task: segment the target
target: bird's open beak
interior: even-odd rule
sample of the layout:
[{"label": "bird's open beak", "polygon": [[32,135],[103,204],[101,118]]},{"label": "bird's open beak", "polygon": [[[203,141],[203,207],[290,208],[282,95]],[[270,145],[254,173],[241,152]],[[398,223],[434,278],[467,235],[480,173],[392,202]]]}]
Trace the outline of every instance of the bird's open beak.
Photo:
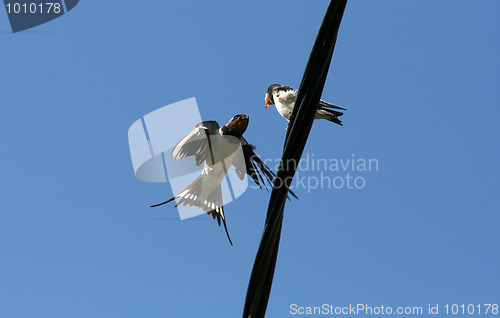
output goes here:
[{"label": "bird's open beak", "polygon": [[230,129],[231,130],[240,132],[242,134],[245,132],[248,126],[249,121],[249,117],[245,115],[241,114],[240,113],[240,118],[233,120],[230,121],[227,125]]},{"label": "bird's open beak", "polygon": [[249,119],[248,115],[240,114],[240,118],[232,120],[226,125],[233,129],[240,130],[243,132],[245,131],[248,125]]},{"label": "bird's open beak", "polygon": [[265,108],[269,107],[269,106],[273,105],[269,96],[269,93],[266,93],[265,98],[266,105]]}]

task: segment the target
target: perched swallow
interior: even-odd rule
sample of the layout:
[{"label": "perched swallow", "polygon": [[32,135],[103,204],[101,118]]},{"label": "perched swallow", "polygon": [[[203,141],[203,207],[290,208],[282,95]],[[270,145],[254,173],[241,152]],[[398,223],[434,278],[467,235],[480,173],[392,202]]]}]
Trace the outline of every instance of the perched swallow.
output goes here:
[{"label": "perched swallow", "polygon": [[[205,121],[196,125],[194,129],[179,141],[172,151],[172,158],[181,159],[194,155],[197,167],[205,162],[203,169],[199,177],[183,190],[169,200],[151,206],[156,207],[170,202],[177,198],[176,208],[180,204],[198,207],[218,221],[219,227],[222,221],[230,244],[232,244],[227,228],[224,211],[222,195],[221,184],[229,168],[233,166],[238,176],[242,181],[247,173],[260,188],[262,183],[267,190],[266,180],[271,186],[275,176],[274,172],[268,167],[264,163],[254,152],[255,147],[247,142],[243,135],[248,125],[249,117],[243,114],[233,116],[228,123],[220,128],[216,121]],[[242,153],[236,150],[241,146],[244,158],[237,156]]]},{"label": "perched swallow", "polygon": [[[288,86],[276,84],[273,84],[269,86],[265,96],[266,108],[272,105],[276,105],[276,109],[283,117],[289,121],[291,116],[297,95],[297,91]],[[343,113],[332,109],[347,110],[343,108],[324,101],[320,100],[316,114],[314,119],[326,119],[342,126],[342,122],[337,118],[343,115]]]}]

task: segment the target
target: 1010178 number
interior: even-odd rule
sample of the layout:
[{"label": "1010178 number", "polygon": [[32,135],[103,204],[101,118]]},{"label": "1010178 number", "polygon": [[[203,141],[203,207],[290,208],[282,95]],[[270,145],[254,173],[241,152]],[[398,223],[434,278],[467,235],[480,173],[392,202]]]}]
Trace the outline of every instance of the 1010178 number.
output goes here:
[{"label": "1010178 number", "polygon": [[24,4],[16,3],[7,3],[6,6],[8,14],[14,13],[15,14],[48,14],[53,13],[57,14],[61,13],[62,8],[60,3],[47,2],[43,3],[43,2],[38,4],[34,3],[22,3]]},{"label": "1010178 number", "polygon": [[483,314],[485,315],[490,314],[497,315],[499,312],[499,304],[476,304],[478,305],[471,304],[465,305],[467,304],[453,304],[449,305],[447,304],[443,307],[445,307],[447,315],[479,315]]}]

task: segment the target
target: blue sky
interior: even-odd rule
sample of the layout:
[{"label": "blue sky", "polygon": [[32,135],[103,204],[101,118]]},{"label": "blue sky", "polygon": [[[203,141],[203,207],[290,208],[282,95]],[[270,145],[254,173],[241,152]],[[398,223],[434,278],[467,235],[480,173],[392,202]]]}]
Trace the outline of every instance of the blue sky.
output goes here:
[{"label": "blue sky", "polygon": [[[2,129],[0,243],[0,317],[240,317],[249,277],[262,231],[270,193],[251,189],[225,209],[234,246],[228,245],[224,232],[206,215],[180,222],[174,206],[152,209],[148,206],[171,197],[169,184],[139,182],[134,176],[127,141],[127,128],[141,116],[165,105],[196,96],[203,118],[224,122],[239,112],[251,116],[246,136],[263,158],[280,158],[287,122],[272,108],[264,109],[264,93],[271,82],[298,86],[328,1],[211,2],[193,1],[155,3],[84,1],[60,18],[33,29],[12,35],[6,13],[0,13]],[[499,167],[499,109],[500,2],[485,0],[479,4],[472,1],[352,1],[348,2],[322,98],[347,108],[343,128],[326,121],[315,121],[305,152],[325,159],[377,158],[379,171],[354,172],[366,181],[364,189],[295,189],[299,199],[287,203],[279,257],[268,309],[268,317],[292,317],[289,305],[309,306],[363,304],[374,306],[414,306],[498,303],[500,294]],[[302,171],[301,177],[318,178],[319,171]],[[330,177],[345,176],[345,171],[324,171]]]}]

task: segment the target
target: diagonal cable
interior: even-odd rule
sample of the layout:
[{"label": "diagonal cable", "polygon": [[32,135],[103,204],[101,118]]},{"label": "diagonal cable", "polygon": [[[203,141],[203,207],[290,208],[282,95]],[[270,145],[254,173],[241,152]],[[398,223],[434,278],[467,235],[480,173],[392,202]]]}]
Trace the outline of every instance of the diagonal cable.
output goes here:
[{"label": "diagonal cable", "polygon": [[280,165],[271,195],[264,230],[254,263],[248,287],[243,314],[243,318],[264,318],[271,289],[277,257],[282,226],[283,214],[285,203],[289,188],[307,141],[322,92],[335,46],[338,31],[347,0],[332,0],[329,5],[320,28],[304,72],[295,103]]}]

